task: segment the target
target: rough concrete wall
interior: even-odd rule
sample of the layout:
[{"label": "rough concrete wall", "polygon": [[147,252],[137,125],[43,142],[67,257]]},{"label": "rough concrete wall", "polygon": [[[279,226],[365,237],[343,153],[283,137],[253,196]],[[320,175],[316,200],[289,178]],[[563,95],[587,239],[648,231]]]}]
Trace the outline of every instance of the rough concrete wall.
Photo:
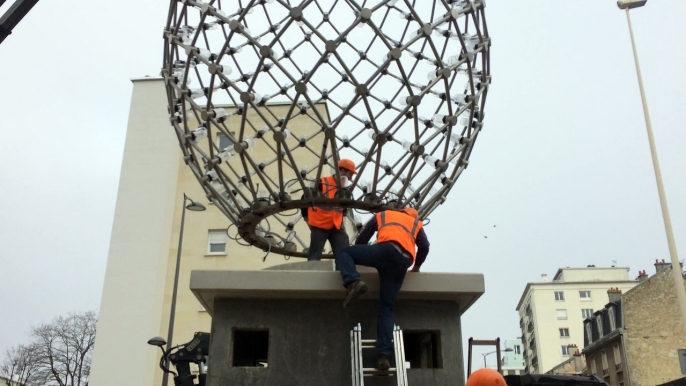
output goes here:
[{"label": "rough concrete wall", "polygon": [[[249,386],[293,385],[348,386],[351,382],[350,331],[357,323],[362,323],[362,335],[364,339],[376,338],[377,300],[359,301],[349,309],[342,309],[340,300],[272,300],[222,299],[216,301],[212,327],[212,338],[208,376],[208,386],[244,385]],[[464,385],[464,376],[460,316],[456,303],[447,301],[398,301],[395,312],[397,324],[404,330],[441,330],[442,369],[408,369],[408,382],[412,386],[444,385],[459,386]],[[269,349],[268,368],[232,367],[232,337],[234,328],[269,328]],[[365,378],[365,385],[392,385],[396,382],[395,378]],[[374,367],[376,357],[372,349],[365,358],[365,367]]]},{"label": "rough concrete wall", "polygon": [[686,348],[686,342],[675,292],[671,269],[666,269],[650,278],[644,283],[625,294],[624,301],[625,306],[624,317],[625,315],[627,361],[633,386],[652,386],[683,377],[681,373],[676,349]]}]

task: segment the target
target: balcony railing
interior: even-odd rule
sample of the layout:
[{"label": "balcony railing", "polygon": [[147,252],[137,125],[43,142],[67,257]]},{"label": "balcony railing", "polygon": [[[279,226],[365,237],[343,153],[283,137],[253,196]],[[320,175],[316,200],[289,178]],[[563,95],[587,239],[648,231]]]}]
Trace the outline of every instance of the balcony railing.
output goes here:
[{"label": "balcony railing", "polygon": [[615,365],[615,371],[617,372],[622,371],[623,367],[622,363],[618,363],[616,364]]},{"label": "balcony railing", "polygon": [[534,326],[533,322],[529,322],[529,324],[527,326],[527,330],[528,332],[532,332],[534,330]]},{"label": "balcony railing", "polygon": [[603,368],[603,376],[605,376],[609,374],[609,369],[605,368],[604,370]]}]

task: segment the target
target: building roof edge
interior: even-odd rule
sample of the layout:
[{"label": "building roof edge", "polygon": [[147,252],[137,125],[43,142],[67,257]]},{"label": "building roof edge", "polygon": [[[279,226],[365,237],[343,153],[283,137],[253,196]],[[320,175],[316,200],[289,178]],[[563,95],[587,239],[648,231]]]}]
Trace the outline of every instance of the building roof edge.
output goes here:
[{"label": "building roof edge", "polygon": [[536,284],[530,282],[529,284],[528,282],[521,296],[517,306],[516,309],[518,312],[524,300],[524,298],[532,284]]},{"label": "building roof edge", "polygon": [[158,81],[163,80],[163,78],[158,76],[147,76],[143,77],[140,77],[132,78],[129,80],[133,83],[143,81]]}]

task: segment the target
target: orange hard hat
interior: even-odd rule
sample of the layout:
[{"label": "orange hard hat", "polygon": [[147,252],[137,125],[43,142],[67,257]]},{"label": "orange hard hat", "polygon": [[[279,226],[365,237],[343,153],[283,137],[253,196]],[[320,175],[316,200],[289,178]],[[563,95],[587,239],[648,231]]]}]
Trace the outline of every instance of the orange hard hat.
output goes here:
[{"label": "orange hard hat", "polygon": [[401,210],[399,211],[406,214],[414,218],[417,218],[418,216],[418,212],[413,208],[408,207]]},{"label": "orange hard hat", "polygon": [[487,368],[481,368],[470,375],[465,385],[466,386],[507,386],[504,377],[497,371],[493,369]]},{"label": "orange hard hat", "polygon": [[338,164],[339,168],[343,168],[353,172],[353,174],[358,174],[355,170],[355,164],[352,160],[348,159],[341,159]]}]

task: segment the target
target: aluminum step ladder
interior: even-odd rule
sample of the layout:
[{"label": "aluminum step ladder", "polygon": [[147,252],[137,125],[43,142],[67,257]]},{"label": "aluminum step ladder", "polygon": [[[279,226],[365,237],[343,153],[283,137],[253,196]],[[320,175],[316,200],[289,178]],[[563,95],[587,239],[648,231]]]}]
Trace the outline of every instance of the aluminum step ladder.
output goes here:
[{"label": "aluminum step ladder", "polygon": [[351,341],[351,354],[352,386],[364,386],[364,377],[384,377],[396,376],[398,386],[407,386],[407,371],[404,350],[404,344],[402,331],[398,326],[394,326],[393,337],[396,367],[392,367],[385,371],[379,370],[373,367],[369,368],[365,368],[363,364],[363,350],[375,348],[376,339],[362,339],[361,330],[361,325],[358,323],[350,333]]}]

